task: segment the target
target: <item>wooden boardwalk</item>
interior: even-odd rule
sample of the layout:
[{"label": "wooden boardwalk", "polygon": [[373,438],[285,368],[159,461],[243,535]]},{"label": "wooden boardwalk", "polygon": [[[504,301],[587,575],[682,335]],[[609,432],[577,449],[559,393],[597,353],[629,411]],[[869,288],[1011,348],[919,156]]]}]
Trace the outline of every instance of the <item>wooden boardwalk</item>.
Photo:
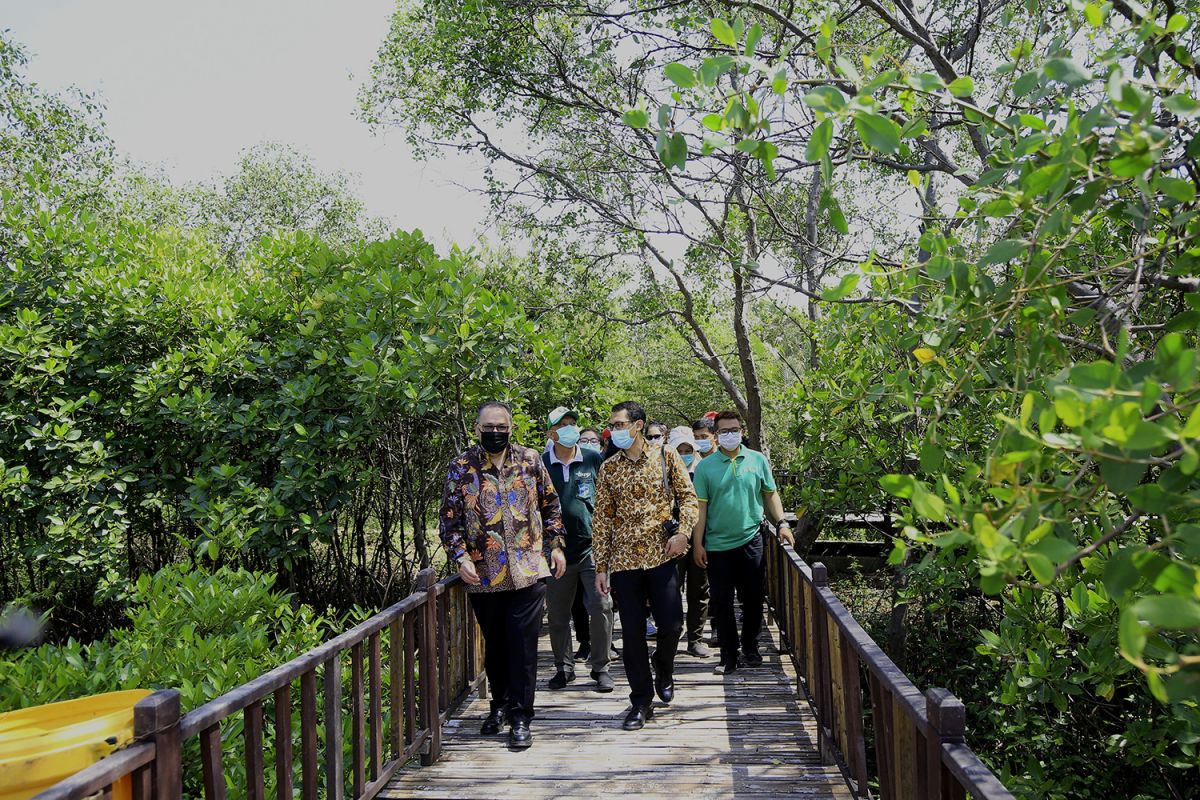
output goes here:
[{"label": "wooden boardwalk", "polygon": [[410,766],[398,772],[379,798],[518,799],[618,797],[735,798],[852,798],[837,766],[822,766],[818,755],[816,721],[807,703],[797,698],[795,675],[789,659],[779,657],[777,629],[772,625],[765,630],[762,668],[742,669],[727,678],[711,674],[718,658],[695,659],[681,649],[676,662],[676,695],[670,707],[655,700],[655,716],[642,731],[626,732],[619,727],[629,706],[623,670],[619,661],[611,667],[617,689],[611,694],[597,694],[585,663],[577,666],[577,680],[559,693],[544,688],[554,669],[548,637],[543,629],[533,748],[518,752],[507,749],[507,730],[495,737],[481,737],[479,727],[490,706],[474,694],[444,729],[443,758],[431,767]]}]

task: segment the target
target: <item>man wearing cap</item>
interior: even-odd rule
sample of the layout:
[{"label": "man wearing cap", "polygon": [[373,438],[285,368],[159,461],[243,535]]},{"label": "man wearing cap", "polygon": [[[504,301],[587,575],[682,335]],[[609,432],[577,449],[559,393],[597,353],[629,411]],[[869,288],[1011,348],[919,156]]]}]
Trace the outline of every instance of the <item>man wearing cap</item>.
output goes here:
[{"label": "man wearing cap", "polygon": [[613,621],[612,599],[597,592],[595,581],[595,566],[592,554],[592,518],[595,506],[596,482],[603,459],[599,453],[580,447],[579,412],[565,407],[558,407],[548,414],[549,437],[553,445],[541,456],[559,496],[566,533],[566,572],[547,583],[547,602],[551,644],[557,671],[549,681],[548,688],[559,691],[575,679],[575,660],[571,645],[571,611],[577,591],[584,591],[584,602],[588,613],[591,650],[589,657],[590,676],[596,683],[596,691],[605,693],[613,691],[614,685],[608,667]]},{"label": "man wearing cap", "polygon": [[[704,626],[708,617],[709,603],[709,588],[707,570],[697,565],[690,555],[685,553],[677,559],[680,589],[685,592],[687,601],[686,618],[687,652],[696,658],[707,658],[712,654],[703,637]],[[694,481],[695,470],[700,461],[692,428],[688,426],[677,426],[669,432],[667,444],[678,452]]]}]

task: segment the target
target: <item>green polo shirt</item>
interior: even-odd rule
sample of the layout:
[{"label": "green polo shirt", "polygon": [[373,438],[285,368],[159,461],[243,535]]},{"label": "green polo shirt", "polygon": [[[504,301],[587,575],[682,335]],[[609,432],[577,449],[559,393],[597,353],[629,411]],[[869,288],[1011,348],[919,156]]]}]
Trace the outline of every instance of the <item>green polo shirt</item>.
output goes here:
[{"label": "green polo shirt", "polygon": [[763,518],[763,492],[775,492],[776,487],[768,461],[764,455],[743,445],[733,460],[720,449],[700,462],[695,471],[694,486],[698,499],[706,504],[706,522],[703,545],[706,550],[718,552],[735,549],[749,542],[758,531]]}]

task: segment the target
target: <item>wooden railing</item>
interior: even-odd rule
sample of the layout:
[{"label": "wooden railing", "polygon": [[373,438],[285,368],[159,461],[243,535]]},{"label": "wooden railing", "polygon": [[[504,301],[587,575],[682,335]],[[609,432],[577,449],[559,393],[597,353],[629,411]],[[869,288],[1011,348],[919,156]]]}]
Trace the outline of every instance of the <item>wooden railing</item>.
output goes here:
[{"label": "wooden railing", "polygon": [[[868,635],[827,585],[827,573],[823,564],[808,565],[772,532],[766,542],[768,603],[796,669],[801,686],[817,716],[822,759],[840,765],[857,797],[880,796],[885,800],[935,800],[971,797],[981,800],[1005,800],[1013,797],[965,742],[965,710],[963,704],[944,688],[921,692]],[[864,734],[868,713],[873,733],[870,742]],[[868,750],[873,757],[869,767]]]},{"label": "wooden railing", "polygon": [[[346,795],[343,680],[344,661],[349,660],[350,798],[371,800],[399,767],[419,756],[423,764],[431,764],[441,756],[441,726],[475,687],[485,693],[482,641],[463,584],[457,575],[436,583],[433,570],[419,573],[416,590],[407,598],[318,647],[181,716],[178,691],[158,691],[134,706],[134,743],[36,796],[35,800],[80,800],[100,792],[109,797],[114,782],[131,779],[134,800],[178,800],[184,795],[184,770],[196,768],[184,756],[191,739],[198,736],[201,778],[205,800],[226,800],[226,781],[222,736],[241,716],[245,767],[245,796],[251,800],[265,800],[267,771],[264,756],[266,709],[270,708],[275,795],[278,800],[291,800],[297,776],[302,800],[316,800],[322,781],[326,800],[342,800]],[[292,719],[295,708],[293,687],[299,683],[300,752],[298,777],[293,749]],[[324,727],[324,745],[319,749],[319,725]],[[320,676],[322,708],[318,708],[318,672]]]}]

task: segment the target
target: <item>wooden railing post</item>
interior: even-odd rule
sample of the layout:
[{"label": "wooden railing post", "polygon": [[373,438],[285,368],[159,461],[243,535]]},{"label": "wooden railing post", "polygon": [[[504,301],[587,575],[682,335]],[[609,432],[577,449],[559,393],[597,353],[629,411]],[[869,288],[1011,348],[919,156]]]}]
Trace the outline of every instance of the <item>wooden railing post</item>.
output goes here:
[{"label": "wooden railing post", "polygon": [[828,614],[821,600],[821,590],[828,586],[828,574],[825,565],[818,563],[812,566],[813,600],[811,611],[812,619],[810,634],[814,639],[814,673],[816,680],[814,699],[818,716],[819,747],[823,763],[828,764],[836,763],[835,751],[836,743],[831,737],[833,726],[831,671],[828,632]]},{"label": "wooden railing post", "polygon": [[942,765],[942,743],[963,743],[965,735],[965,705],[945,688],[932,688],[926,691],[926,712],[929,729],[926,739],[926,771],[927,779],[926,796],[932,800],[949,800],[963,796],[962,790]]},{"label": "wooden railing post", "polygon": [[423,711],[423,720],[429,732],[428,744],[421,756],[421,764],[427,766],[436,762],[441,754],[440,683],[438,672],[439,635],[438,626],[437,587],[433,569],[427,569],[420,572],[417,579],[417,591],[424,591],[425,599],[421,610],[422,618],[420,645],[420,700]]},{"label": "wooden railing post", "polygon": [[323,677],[325,728],[326,800],[341,800],[344,796],[343,748],[343,732],[341,719],[342,701],[341,652],[336,650],[325,663]]},{"label": "wooden railing post", "polygon": [[136,739],[153,741],[155,745],[155,758],[151,765],[152,799],[157,800],[180,800],[182,796],[182,745],[180,727],[181,710],[180,693],[176,690],[157,691],[134,705],[134,735]]}]

